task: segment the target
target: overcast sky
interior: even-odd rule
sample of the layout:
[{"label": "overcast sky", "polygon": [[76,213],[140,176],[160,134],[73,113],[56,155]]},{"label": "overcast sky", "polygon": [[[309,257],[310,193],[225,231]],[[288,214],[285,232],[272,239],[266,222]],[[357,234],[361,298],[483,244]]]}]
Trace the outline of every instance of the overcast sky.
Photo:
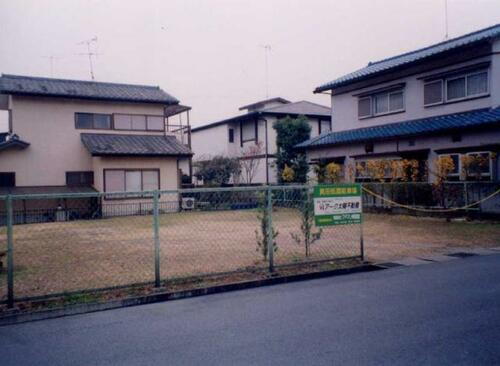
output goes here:
[{"label": "overcast sky", "polygon": [[[266,98],[265,51],[262,45],[270,45],[269,60],[269,97],[280,96],[293,101],[306,100],[329,105],[328,96],[311,94],[316,86],[377,60],[445,40],[445,0],[162,0],[128,1],[124,0],[0,0],[0,73],[42,76],[51,76],[49,56],[54,56],[53,77],[89,80],[89,60],[81,54],[87,49],[77,43],[97,36],[97,58],[94,62],[96,80],[157,85],[192,107],[191,122],[196,126],[239,114],[237,107]],[[448,0],[449,37],[454,37],[500,22],[500,0]]]}]

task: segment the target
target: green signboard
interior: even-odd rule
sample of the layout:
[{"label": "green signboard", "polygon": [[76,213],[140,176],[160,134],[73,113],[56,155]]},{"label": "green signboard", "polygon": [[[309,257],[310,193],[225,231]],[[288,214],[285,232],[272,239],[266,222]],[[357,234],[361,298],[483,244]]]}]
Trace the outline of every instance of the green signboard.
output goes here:
[{"label": "green signboard", "polygon": [[361,185],[357,184],[333,184],[329,185],[318,185],[314,187],[314,204],[315,224],[319,226],[360,224],[362,213]]}]

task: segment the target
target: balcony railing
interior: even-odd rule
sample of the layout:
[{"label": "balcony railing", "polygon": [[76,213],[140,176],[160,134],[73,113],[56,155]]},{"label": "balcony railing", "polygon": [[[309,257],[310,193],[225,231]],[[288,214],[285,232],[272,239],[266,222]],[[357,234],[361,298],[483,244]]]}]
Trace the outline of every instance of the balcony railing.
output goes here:
[{"label": "balcony railing", "polygon": [[166,127],[166,131],[167,135],[175,136],[181,143],[189,147],[191,147],[191,126],[172,124],[167,124]]}]

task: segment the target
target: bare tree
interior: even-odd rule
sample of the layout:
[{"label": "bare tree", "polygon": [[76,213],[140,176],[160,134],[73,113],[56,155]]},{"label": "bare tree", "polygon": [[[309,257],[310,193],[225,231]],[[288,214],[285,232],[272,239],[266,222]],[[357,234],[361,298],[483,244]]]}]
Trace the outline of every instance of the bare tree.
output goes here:
[{"label": "bare tree", "polygon": [[257,170],[260,164],[261,156],[263,149],[262,142],[258,142],[254,145],[250,145],[242,150],[242,155],[240,159],[240,163],[242,170],[243,175],[244,183],[251,184],[257,172]]}]

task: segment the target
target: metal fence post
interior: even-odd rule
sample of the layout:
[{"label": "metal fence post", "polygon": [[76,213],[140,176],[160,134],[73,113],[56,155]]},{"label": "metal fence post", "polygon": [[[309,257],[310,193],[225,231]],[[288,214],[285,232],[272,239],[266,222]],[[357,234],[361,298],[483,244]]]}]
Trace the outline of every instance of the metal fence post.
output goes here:
[{"label": "metal fence post", "polygon": [[272,216],[272,209],[273,205],[272,200],[272,190],[269,185],[267,188],[267,207],[266,205],[267,213],[267,236],[269,267],[269,272],[274,272],[274,257],[273,259],[274,251],[274,239],[273,235]]},{"label": "metal fence post", "polygon": [[361,217],[360,228],[360,248],[361,260],[364,261],[364,244],[363,227],[363,217]]},{"label": "metal fence post", "polygon": [[12,202],[12,198],[9,194],[6,199],[6,210],[7,218],[6,216],[7,232],[7,286],[8,290],[7,295],[7,304],[8,308],[12,308],[14,305],[14,282],[13,243],[13,217]]},{"label": "metal fence post", "polygon": [[160,249],[159,226],[159,193],[156,189],[153,196],[153,219],[154,241],[155,265],[155,287],[160,287]]}]

